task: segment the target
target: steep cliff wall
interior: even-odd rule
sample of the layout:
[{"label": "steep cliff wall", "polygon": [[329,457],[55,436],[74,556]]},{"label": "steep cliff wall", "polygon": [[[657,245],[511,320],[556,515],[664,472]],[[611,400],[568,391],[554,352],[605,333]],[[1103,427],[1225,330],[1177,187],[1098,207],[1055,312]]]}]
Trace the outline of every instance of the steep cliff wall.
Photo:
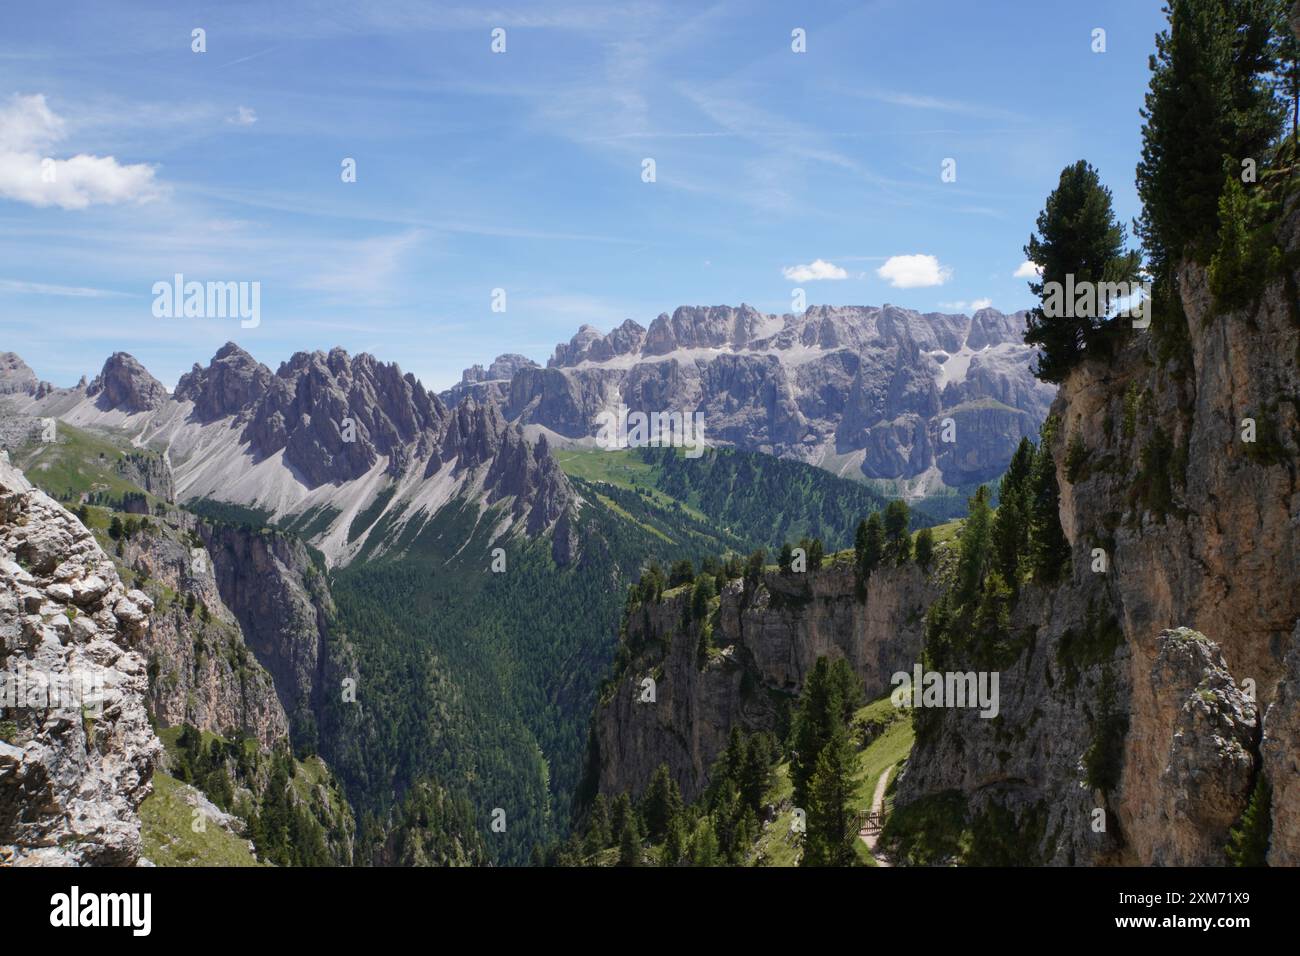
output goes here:
[{"label": "steep cliff wall", "polygon": [[232,609],[250,649],[273,679],[276,693],[288,717],[294,744],[316,746],[317,722],[323,714],[323,693],[340,694],[342,677],[355,676],[348,644],[329,642],[329,623],[336,612],[325,576],[299,538],[268,529],[256,530],[219,524],[214,526],[201,523],[198,530],[212,558],[217,582],[223,602]]},{"label": "steep cliff wall", "polygon": [[[1073,579],[1049,594],[1031,589],[1023,595],[1012,626],[1035,632],[1028,650],[1002,676],[1002,716],[994,722],[947,710],[921,731],[898,796],[900,804],[953,788],[975,803],[999,802],[1017,811],[1041,805],[1050,817],[1039,847],[1043,860],[1059,863],[1212,864],[1224,862],[1224,844],[1261,770],[1273,784],[1271,863],[1300,863],[1300,787],[1296,783],[1300,555],[1297,551],[1300,373],[1295,273],[1270,285],[1255,306],[1227,313],[1214,309],[1203,272],[1191,267],[1182,277],[1188,348],[1172,359],[1149,334],[1137,333],[1114,361],[1085,363],[1065,381],[1052,412],[1060,421],[1053,450],[1061,489],[1060,520],[1073,549]],[[1284,249],[1300,247],[1300,216],[1293,215],[1281,230]],[[1113,753],[1116,773],[1098,773],[1108,751]],[[1106,812],[1105,833],[1093,826],[1098,809]]]},{"label": "steep cliff wall", "polygon": [[142,581],[141,587],[155,594],[151,628],[141,646],[149,667],[151,709],[160,726],[175,726],[185,723],[219,734],[255,737],[264,749],[288,738],[288,721],[270,676],[247,646],[236,615],[225,605],[218,588],[214,563],[194,532],[202,522],[184,512],[175,511],[122,541],[119,561]]},{"label": "steep cliff wall", "polygon": [[[135,649],[148,629],[151,602],[141,591],[125,589],[111,562],[82,523],[46,495],[34,489],[0,451],[0,678],[14,697],[0,705],[0,864],[71,865],[134,865],[141,847],[138,807],[150,791],[153,768],[162,751],[147,719],[145,658]],[[59,687],[57,706],[48,690]]]},{"label": "steep cliff wall", "polygon": [[[612,796],[627,790],[639,795],[660,763],[666,763],[687,801],[695,798],[707,783],[707,774],[735,725],[748,732],[779,729],[786,710],[819,656],[844,657],[863,680],[868,696],[879,697],[890,690],[889,678],[895,671],[911,671],[922,646],[924,608],[937,596],[937,588],[914,564],[879,570],[870,577],[865,600],[859,599],[854,572],[848,563],[835,563],[817,571],[787,574],[768,572],[748,600],[740,580],[730,582],[704,621],[689,620],[690,589],[667,592],[661,603],[646,603],[629,613],[624,641],[635,654],[596,710],[594,735],[598,791]],[[706,621],[712,628],[713,653],[702,667],[698,655],[700,629]],[[655,680],[655,702],[641,702],[646,677]]]}]

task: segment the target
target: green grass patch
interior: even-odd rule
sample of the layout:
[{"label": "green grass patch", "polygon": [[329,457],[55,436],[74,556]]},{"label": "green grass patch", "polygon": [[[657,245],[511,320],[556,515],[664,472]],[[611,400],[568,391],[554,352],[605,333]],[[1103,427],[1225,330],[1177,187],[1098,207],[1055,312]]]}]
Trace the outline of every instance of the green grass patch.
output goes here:
[{"label": "green grass patch", "polygon": [[143,856],[158,866],[197,866],[242,867],[262,866],[248,848],[248,841],[231,833],[212,821],[207,821],[203,832],[195,833],[193,826],[195,809],[186,802],[185,795],[193,789],[164,773],[154,772],[153,791],[140,807],[142,830]]}]

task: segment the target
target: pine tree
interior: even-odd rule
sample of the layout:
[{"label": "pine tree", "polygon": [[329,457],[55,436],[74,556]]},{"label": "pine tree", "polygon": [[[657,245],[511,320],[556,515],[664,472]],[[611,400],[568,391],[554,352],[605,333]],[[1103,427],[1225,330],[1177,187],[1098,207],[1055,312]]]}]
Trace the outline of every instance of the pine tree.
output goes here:
[{"label": "pine tree", "polygon": [[681,559],[673,564],[669,573],[668,588],[674,588],[683,584],[693,583],[695,576],[693,564],[689,559]]},{"label": "pine tree", "polygon": [[629,812],[625,817],[621,832],[619,846],[619,866],[639,866],[641,862],[642,847],[641,842],[641,836],[635,815]]},{"label": "pine tree", "polygon": [[678,865],[684,859],[686,852],[686,826],[682,814],[678,813],[669,821],[661,855],[661,865],[672,866]]},{"label": "pine tree", "polygon": [[953,596],[953,601],[957,608],[973,607],[978,597],[990,556],[991,532],[991,516],[987,486],[980,486],[974,496],[969,499],[969,513],[962,528]]},{"label": "pine tree", "polygon": [[819,755],[809,788],[806,841],[801,866],[851,866],[855,860],[853,840],[857,839],[854,824],[856,816],[850,805],[854,795],[854,775],[856,771],[856,755],[842,726],[837,728]]},{"label": "pine tree", "polygon": [[583,848],[584,855],[593,856],[610,845],[612,841],[608,804],[604,794],[598,794],[593,802],[588,822],[587,833]]},{"label": "pine tree", "polygon": [[1055,463],[1050,450],[1057,424],[1055,419],[1049,418],[1043,425],[1039,446],[1035,454],[1030,484],[1029,512],[1030,518],[1030,564],[1034,580],[1039,583],[1050,584],[1059,581],[1070,560],[1070,548],[1060,524],[1059,509],[1059,486],[1057,480]]},{"label": "pine tree", "polygon": [[1034,462],[1035,448],[1028,438],[1022,438],[1000,483],[998,508],[994,517],[993,532],[994,563],[1006,583],[1014,590],[1018,588],[1021,564],[1027,560],[1030,527],[1029,506],[1030,479]]},{"label": "pine tree", "polygon": [[741,801],[748,808],[756,812],[760,810],[771,778],[771,770],[775,754],[774,740],[767,735],[760,733],[752,736],[749,740],[739,779],[739,785]]},{"label": "pine tree", "polygon": [[699,821],[692,839],[691,854],[692,865],[700,867],[712,867],[718,865],[718,840],[710,819],[706,817]]},{"label": "pine tree", "polygon": [[808,558],[808,568],[814,571],[822,569],[824,561],[824,546],[821,538],[813,538],[810,544],[807,552]]},{"label": "pine tree", "polygon": [[846,728],[862,697],[862,686],[845,660],[839,658],[832,663],[827,657],[819,657],[805,683],[792,731],[792,750],[790,772],[796,805],[806,807],[809,798],[808,784],[814,772],[819,755],[838,729]]},{"label": "pine tree", "polygon": [[[1101,185],[1098,172],[1083,159],[1062,170],[1057,187],[1049,195],[1036,221],[1037,233],[1031,235],[1024,251],[1027,258],[1041,268],[1040,279],[1029,283],[1030,291],[1042,300],[1028,315],[1025,343],[1038,346],[1041,352],[1035,374],[1044,381],[1059,383],[1086,353],[1106,355],[1117,324],[1105,314],[1108,304],[1095,294],[1101,283],[1135,282],[1141,257],[1135,252],[1125,252],[1126,232],[1114,214],[1110,190]],[[1067,301],[1066,290],[1078,288],[1084,283],[1093,283],[1093,303]]]},{"label": "pine tree", "polygon": [[910,521],[910,510],[906,502],[900,499],[889,501],[885,510],[883,522],[883,529],[886,541],[884,551],[884,558],[897,566],[904,563],[911,557],[912,543],[909,531]]},{"label": "pine tree", "polygon": [[1176,265],[1185,254],[1205,262],[1213,248],[1219,225],[1218,202],[1224,183],[1225,164],[1239,172],[1244,158],[1262,165],[1267,149],[1281,127],[1282,107],[1269,85],[1277,49],[1278,20],[1275,0],[1172,0],[1164,6],[1170,26],[1156,36],[1156,53],[1150,57],[1151,77],[1143,111],[1142,158],[1137,168],[1137,190],[1144,207],[1137,227],[1157,282],[1166,284],[1161,301],[1173,298]]},{"label": "pine tree", "polygon": [[610,809],[610,825],[611,833],[617,837],[621,835],[625,828],[629,817],[634,816],[635,811],[628,793],[624,792],[618,795],[613,802]]},{"label": "pine tree", "polygon": [[855,549],[857,560],[857,572],[859,580],[863,585],[868,580],[871,574],[879,565],[884,554],[886,541],[883,523],[879,512],[873,512],[861,526],[859,535],[861,547]]},{"label": "pine tree", "polygon": [[934,543],[932,530],[928,527],[920,530],[917,534],[915,541],[915,560],[922,570],[928,572],[933,559],[933,553]]},{"label": "pine tree", "polygon": [[1238,867],[1266,867],[1271,831],[1271,801],[1272,791],[1268,780],[1261,774],[1258,778],[1240,822],[1230,830],[1226,854],[1231,865]]},{"label": "pine tree", "polygon": [[703,620],[708,614],[710,602],[715,593],[715,583],[712,577],[702,576],[697,578],[692,592],[691,607],[692,617],[696,620]]},{"label": "pine tree", "polygon": [[789,542],[784,542],[779,552],[778,565],[779,569],[783,574],[787,574],[791,573],[793,558],[793,549]]},{"label": "pine tree", "polygon": [[765,567],[766,553],[763,549],[758,549],[751,554],[746,563],[744,571],[744,589],[747,599],[751,599],[757,588]]},{"label": "pine tree", "polygon": [[682,800],[676,783],[672,778],[667,764],[660,764],[652,778],[643,797],[642,814],[645,824],[647,838],[652,842],[659,842],[665,838],[669,824],[682,810]]}]

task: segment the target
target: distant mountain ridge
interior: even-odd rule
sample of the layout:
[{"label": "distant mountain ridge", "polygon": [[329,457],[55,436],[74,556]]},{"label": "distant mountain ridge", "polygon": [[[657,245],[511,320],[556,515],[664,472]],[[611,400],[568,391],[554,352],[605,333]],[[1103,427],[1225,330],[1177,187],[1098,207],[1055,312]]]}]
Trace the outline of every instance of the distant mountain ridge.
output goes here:
[{"label": "distant mountain ridge", "polygon": [[1021,437],[1036,435],[1056,391],[1031,373],[1036,351],[1023,343],[1026,312],[1008,315],[987,307],[972,316],[918,312],[893,306],[811,306],[802,315],[770,315],[743,306],[683,306],[658,316],[647,329],[629,318],[605,335],[588,324],[557,348],[544,369],[517,356],[501,356],[486,374],[479,365],[465,371],[463,382],[441,394],[446,402],[466,393],[499,404],[506,419],[563,447],[591,445],[602,413],[625,406],[632,411],[703,411],[708,442],[805,461],[846,477],[901,482],[912,495],[991,480],[1002,472]]}]

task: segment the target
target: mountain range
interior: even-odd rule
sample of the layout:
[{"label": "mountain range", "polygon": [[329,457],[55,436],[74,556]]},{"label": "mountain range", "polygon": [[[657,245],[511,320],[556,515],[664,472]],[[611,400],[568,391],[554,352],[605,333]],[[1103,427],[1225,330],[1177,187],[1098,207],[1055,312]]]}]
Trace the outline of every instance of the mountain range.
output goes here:
[{"label": "mountain range", "polygon": [[985,482],[1001,474],[1021,438],[1036,435],[1054,391],[1031,375],[1033,350],[1023,345],[1024,314],[926,315],[893,307],[813,307],[799,317],[766,315],[743,307],[682,307],[643,328],[629,320],[604,337],[587,325],[542,368],[515,354],[466,370],[460,384],[436,396],[394,364],[342,351],[296,353],[273,372],[233,342],[181,377],[172,393],[128,353],[114,353],[91,382],[66,390],[47,385],[11,352],[0,358],[0,386],[15,413],[126,432],[137,445],[164,449],[179,500],[212,500],[248,508],[281,525],[291,524],[333,564],[346,564],[361,554],[384,554],[458,495],[483,495],[489,503],[510,498],[509,520],[497,533],[519,528],[531,536],[554,526],[576,498],[550,449],[594,447],[600,413],[622,405],[633,411],[702,411],[708,445],[779,455],[917,496]]}]

